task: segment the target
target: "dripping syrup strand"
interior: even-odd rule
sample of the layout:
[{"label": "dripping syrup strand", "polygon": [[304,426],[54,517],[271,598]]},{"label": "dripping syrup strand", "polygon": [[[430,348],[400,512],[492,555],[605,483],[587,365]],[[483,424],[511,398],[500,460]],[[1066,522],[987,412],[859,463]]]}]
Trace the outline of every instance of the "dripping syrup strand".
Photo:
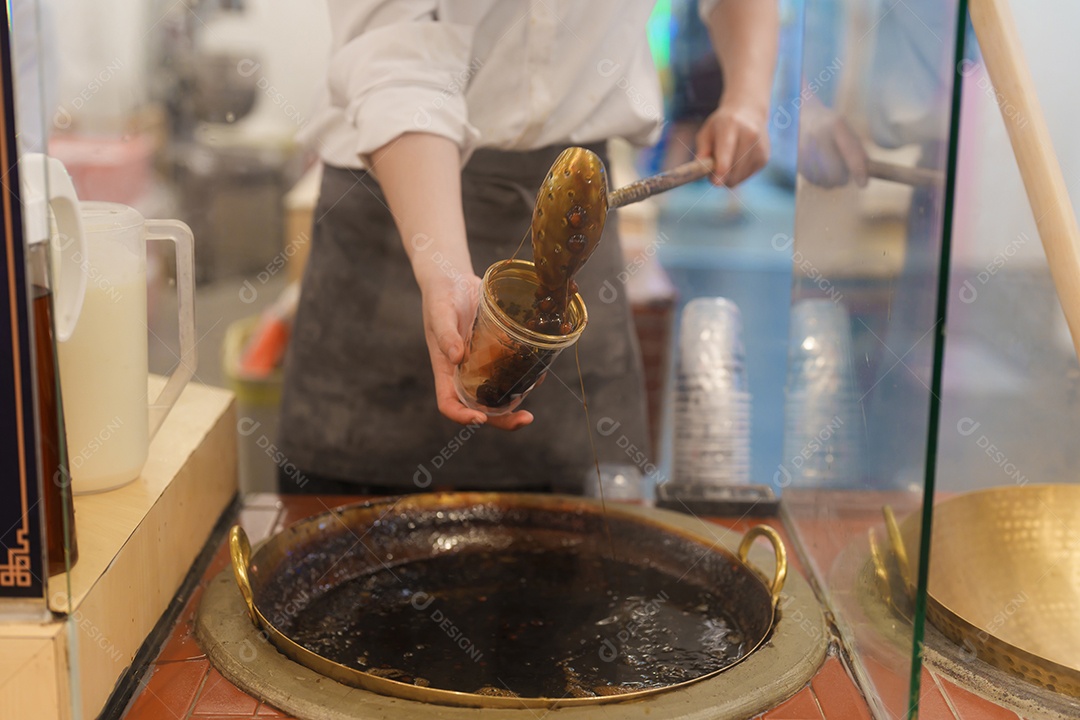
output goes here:
[{"label": "dripping syrup strand", "polygon": [[525,243],[526,239],[530,238],[531,234],[531,228],[529,228],[524,233],[520,242],[518,246],[511,257],[511,260],[516,259],[518,255],[521,251]]},{"label": "dripping syrup strand", "polygon": [[579,355],[578,345],[574,344],[574,349],[583,406],[586,418],[588,435],[595,465],[602,508],[602,515],[605,532],[608,542],[612,561],[617,559],[609,525],[602,479],[592,426],[586,397]]}]

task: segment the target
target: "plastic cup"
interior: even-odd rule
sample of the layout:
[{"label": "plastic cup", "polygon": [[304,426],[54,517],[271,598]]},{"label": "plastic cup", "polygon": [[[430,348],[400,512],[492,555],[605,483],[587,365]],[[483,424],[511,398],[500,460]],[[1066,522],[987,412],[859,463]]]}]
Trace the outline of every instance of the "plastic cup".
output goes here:
[{"label": "plastic cup", "polygon": [[507,260],[493,264],[484,275],[476,314],[468,342],[465,357],[455,371],[455,388],[460,399],[466,406],[489,415],[501,415],[513,412],[547,372],[551,364],[561,352],[575,343],[587,325],[588,317],[584,302],[578,293],[569,298],[567,316],[573,330],[567,335],[548,335],[528,329],[526,323],[530,316],[539,282],[532,262],[523,260]]}]

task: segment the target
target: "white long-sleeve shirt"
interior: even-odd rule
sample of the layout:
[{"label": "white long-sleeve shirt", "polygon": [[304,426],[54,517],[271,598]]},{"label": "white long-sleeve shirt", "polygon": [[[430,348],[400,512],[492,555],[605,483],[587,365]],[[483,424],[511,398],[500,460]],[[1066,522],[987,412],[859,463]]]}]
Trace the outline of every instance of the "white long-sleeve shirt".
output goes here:
[{"label": "white long-sleeve shirt", "polygon": [[333,42],[326,95],[301,138],[313,142],[324,162],[341,167],[363,168],[370,153],[403,133],[421,131],[448,137],[460,146],[463,164],[476,147],[529,150],[557,143],[578,145],[618,136],[636,143],[654,143],[663,119],[662,99],[645,32],[653,0],[329,0]]}]

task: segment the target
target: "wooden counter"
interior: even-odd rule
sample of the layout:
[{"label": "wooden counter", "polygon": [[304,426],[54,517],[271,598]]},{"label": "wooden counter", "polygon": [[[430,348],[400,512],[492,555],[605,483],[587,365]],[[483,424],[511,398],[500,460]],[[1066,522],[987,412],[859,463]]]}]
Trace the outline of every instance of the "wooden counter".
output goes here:
[{"label": "wooden counter", "polygon": [[[70,576],[70,601],[67,576],[59,575],[49,579],[48,612],[41,608],[36,617],[6,618],[0,605],[0,718],[66,719],[72,717],[72,705],[78,705],[84,718],[97,717],[115,685],[174,596],[217,521],[237,493],[236,415],[232,393],[192,383],[187,387],[151,445],[149,459],[139,480],[111,492],[75,497],[76,528],[80,557]],[[151,387],[160,386],[161,378],[151,378]]]}]

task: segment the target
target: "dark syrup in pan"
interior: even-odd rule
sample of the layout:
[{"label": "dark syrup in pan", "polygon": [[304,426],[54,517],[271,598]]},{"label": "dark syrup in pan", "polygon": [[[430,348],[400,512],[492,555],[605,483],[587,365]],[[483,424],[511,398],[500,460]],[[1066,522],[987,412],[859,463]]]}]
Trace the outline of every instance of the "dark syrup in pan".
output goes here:
[{"label": "dark syrup in pan", "polygon": [[514,550],[447,554],[378,571],[341,584],[306,605],[285,630],[298,643],[327,658],[350,667],[403,682],[455,691],[530,697],[582,697],[620,693],[686,682],[731,664],[747,651],[743,634],[724,611],[719,595],[654,569],[604,557],[549,550],[531,552]]}]

